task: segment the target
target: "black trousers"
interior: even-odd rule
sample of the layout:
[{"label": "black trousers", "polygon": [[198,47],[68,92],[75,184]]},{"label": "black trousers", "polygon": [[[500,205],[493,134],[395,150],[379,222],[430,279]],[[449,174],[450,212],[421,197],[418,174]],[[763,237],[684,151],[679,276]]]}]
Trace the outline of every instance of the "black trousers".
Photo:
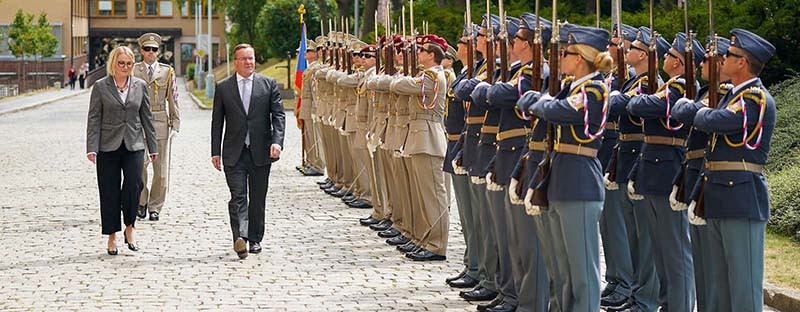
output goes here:
[{"label": "black trousers", "polygon": [[265,203],[268,186],[268,181],[271,165],[257,166],[253,163],[250,148],[244,148],[237,163],[230,166],[226,164],[224,168],[227,184],[231,194],[231,198],[228,204],[232,236],[234,241],[240,237],[253,242],[261,242],[264,235],[265,213]]},{"label": "black trousers", "polygon": [[101,213],[102,233],[107,235],[121,231],[120,216],[121,211],[125,226],[134,225],[136,218],[136,211],[142,186],[143,150],[134,152],[128,151],[124,143],[114,152],[98,152],[96,163]]}]

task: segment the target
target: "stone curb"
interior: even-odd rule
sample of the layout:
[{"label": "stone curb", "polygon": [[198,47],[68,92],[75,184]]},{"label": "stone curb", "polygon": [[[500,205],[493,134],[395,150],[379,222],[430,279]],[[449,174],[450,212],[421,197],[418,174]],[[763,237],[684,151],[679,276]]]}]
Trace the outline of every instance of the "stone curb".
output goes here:
[{"label": "stone curb", "polygon": [[55,98],[48,99],[38,102],[36,102],[18,107],[13,108],[6,110],[0,110],[0,116],[11,114],[18,112],[35,108],[48,104],[68,98],[79,95],[89,92],[92,88],[86,88],[84,90],[69,94],[60,96]]},{"label": "stone curb", "polygon": [[187,92],[191,100],[194,102],[195,106],[202,110],[211,110],[212,108],[213,107],[208,107],[204,105],[202,101],[196,97],[193,93],[189,92]]},{"label": "stone curb", "polygon": [[800,311],[800,294],[793,291],[781,288],[769,283],[764,283],[764,304],[778,310],[787,312],[792,311]]}]

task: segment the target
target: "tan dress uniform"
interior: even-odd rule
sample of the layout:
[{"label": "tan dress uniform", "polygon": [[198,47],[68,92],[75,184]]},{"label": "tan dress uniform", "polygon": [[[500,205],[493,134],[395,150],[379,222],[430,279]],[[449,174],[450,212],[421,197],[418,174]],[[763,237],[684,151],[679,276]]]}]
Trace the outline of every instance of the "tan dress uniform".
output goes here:
[{"label": "tan dress uniform", "polygon": [[389,192],[392,181],[392,177],[391,166],[388,165],[389,157],[391,157],[382,146],[385,141],[385,133],[387,128],[389,99],[390,94],[384,90],[378,90],[378,81],[387,76],[384,74],[376,74],[367,80],[366,87],[370,92],[370,100],[371,104],[369,109],[370,121],[367,143],[376,169],[377,196],[380,196],[378,201],[380,206],[373,204],[374,211],[372,217],[379,220],[389,219],[395,222],[392,216],[392,207],[394,207],[392,197],[394,192]]},{"label": "tan dress uniform", "polygon": [[325,168],[324,163],[321,158],[317,125],[314,121],[315,117],[315,99],[314,95],[316,82],[313,78],[314,74],[319,66],[319,62],[315,61],[310,63],[304,74],[302,79],[301,100],[301,106],[299,110],[299,118],[305,121],[302,131],[304,147],[303,147],[306,158],[306,165],[320,172]]},{"label": "tan dress uniform", "polygon": [[355,168],[363,168],[364,173],[358,176],[356,182],[360,191],[359,198],[371,204],[376,205],[373,197],[376,192],[376,188],[374,166],[370,158],[369,152],[367,148],[366,136],[368,128],[369,98],[369,93],[366,88],[366,80],[375,74],[375,68],[374,66],[360,73],[358,85],[356,89],[356,104],[353,110],[353,118],[348,117],[348,124],[350,124],[355,128],[355,132],[349,136],[350,144],[353,149],[353,156]]},{"label": "tan dress uniform", "polygon": [[316,110],[319,121],[322,144],[327,176],[335,183],[337,187],[342,187],[341,180],[338,176],[339,169],[335,160],[336,158],[333,129],[331,125],[330,111],[329,107],[331,106],[333,95],[333,85],[326,79],[329,72],[335,70],[329,65],[325,64],[316,72],[314,76],[317,82],[317,101],[315,101]]},{"label": "tan dress uniform", "polygon": [[395,80],[391,86],[391,90],[400,94],[408,95],[412,99],[406,107],[408,111],[408,129],[406,142],[403,148],[403,154],[409,156],[411,192],[417,194],[421,201],[418,212],[413,220],[414,236],[420,239],[419,245],[429,251],[438,255],[446,255],[449,219],[444,174],[441,168],[446,150],[446,138],[444,128],[442,124],[446,98],[447,82],[443,68],[438,65],[423,71],[416,77],[403,77]]},{"label": "tan dress uniform", "polygon": [[[151,111],[153,116],[159,154],[158,161],[151,163],[149,157],[144,156],[144,168],[142,172],[143,187],[140,195],[139,206],[146,206],[150,213],[160,213],[167,195],[169,179],[170,149],[170,130],[179,131],[180,127],[180,121],[179,106],[177,100],[178,95],[175,72],[171,66],[155,62],[151,65],[140,62],[134,65],[133,75],[147,82]],[[153,34],[144,34],[140,40],[140,46],[155,46],[160,45],[160,36]],[[152,185],[148,185],[148,167],[152,163],[153,171]]]}]

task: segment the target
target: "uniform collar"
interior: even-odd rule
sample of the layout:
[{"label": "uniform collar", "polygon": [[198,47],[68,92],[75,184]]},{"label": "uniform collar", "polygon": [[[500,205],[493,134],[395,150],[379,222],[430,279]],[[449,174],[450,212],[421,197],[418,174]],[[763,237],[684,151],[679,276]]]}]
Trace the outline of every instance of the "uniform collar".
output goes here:
[{"label": "uniform collar", "polygon": [[573,81],[571,85],[574,87],[574,86],[578,86],[582,84],[584,82],[594,77],[600,73],[596,71],[595,71],[578,79]]},{"label": "uniform collar", "polygon": [[736,94],[743,88],[751,84],[759,79],[758,77],[754,77],[754,78],[748,80],[734,87],[731,94]]}]

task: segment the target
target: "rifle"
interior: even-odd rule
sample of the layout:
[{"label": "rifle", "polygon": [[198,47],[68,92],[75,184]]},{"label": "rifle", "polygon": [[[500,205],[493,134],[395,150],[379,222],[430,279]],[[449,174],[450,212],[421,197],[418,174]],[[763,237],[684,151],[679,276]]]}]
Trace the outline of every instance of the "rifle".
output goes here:
[{"label": "rifle", "polygon": [[467,79],[472,79],[474,75],[474,69],[475,63],[474,57],[475,49],[473,39],[473,31],[474,31],[471,17],[470,0],[466,0],[465,33],[467,45]]},{"label": "rifle", "polygon": [[648,50],[648,89],[649,93],[655,93],[658,87],[657,76],[658,67],[657,58],[657,35],[654,30],[653,13],[654,1],[650,0],[649,3],[650,4],[649,11],[649,19],[651,39]]},{"label": "rifle", "polygon": [[[708,107],[713,109],[717,107],[719,103],[719,69],[718,64],[720,56],[717,53],[717,48],[718,42],[714,27],[713,8],[713,0],[709,0],[709,32],[711,36],[711,41],[708,47],[707,54],[707,64],[709,68]],[[705,180],[702,174],[699,179],[699,184],[700,182],[697,198],[691,203],[695,206],[690,205],[689,209],[694,209],[694,215],[700,218],[705,218],[704,203],[704,192]],[[706,149],[706,158],[712,147],[711,143],[716,137],[716,133],[713,138],[709,143]]]},{"label": "rifle", "polygon": [[[688,19],[688,2],[684,0],[683,4],[684,12],[684,23],[686,38],[684,53],[685,66],[684,67],[684,76],[686,80],[686,92],[685,97],[694,100],[696,96],[695,79],[695,73],[693,51],[693,39],[694,35],[689,28]],[[675,197],[678,201],[682,201],[685,196],[686,188],[685,177],[688,170],[688,160],[684,160],[683,167],[677,178],[677,188]]]},{"label": "rifle", "polygon": [[499,2],[500,27],[500,31],[498,35],[498,39],[500,58],[500,78],[499,78],[501,82],[507,82],[509,73],[508,70],[508,36],[506,16],[504,11],[503,4],[503,0],[498,0]]},{"label": "rifle", "polygon": [[414,4],[413,0],[410,0],[410,29],[409,29],[412,42],[410,48],[410,62],[407,61],[403,63],[410,63],[410,72],[411,76],[416,77],[418,73],[417,54],[417,48],[416,37],[417,35],[414,23],[414,13],[413,4]]},{"label": "rifle", "polygon": [[[621,15],[620,0],[616,0],[611,4],[613,5],[612,10],[617,13],[611,15],[616,17],[616,19],[613,23],[616,27],[616,31],[613,36],[618,40],[616,54],[617,66],[616,71],[617,89],[622,92],[624,83],[626,82],[627,73],[625,61],[624,36],[621,24]],[[606,179],[610,182],[616,182],[617,174],[618,152],[620,148],[614,148],[612,152],[611,159],[606,170]]]},{"label": "rifle", "polygon": [[[537,174],[532,182],[533,188],[532,202],[535,206],[544,207],[548,206],[549,202],[547,194],[547,180],[550,173],[552,162],[552,155],[554,147],[555,137],[555,126],[548,122],[547,127],[547,146],[544,154],[544,158],[538,166]],[[552,15],[553,27],[553,31],[550,44],[550,68],[548,86],[550,95],[555,96],[560,90],[559,70],[558,67],[559,52],[560,23],[557,19],[557,0],[552,0],[553,11]]]},{"label": "rifle", "polygon": [[486,54],[487,54],[485,58],[487,66],[486,74],[487,74],[486,82],[490,84],[494,83],[495,66],[494,43],[494,36],[493,27],[491,19],[490,6],[490,0],[486,0],[486,19],[487,23],[486,32]]},{"label": "rifle", "polygon": [[535,3],[536,24],[534,32],[534,44],[532,47],[532,66],[531,64],[532,72],[532,90],[541,91],[543,86],[543,80],[541,76],[543,64],[542,56],[543,50],[541,22],[540,23],[539,10],[540,0],[536,0]]}]

